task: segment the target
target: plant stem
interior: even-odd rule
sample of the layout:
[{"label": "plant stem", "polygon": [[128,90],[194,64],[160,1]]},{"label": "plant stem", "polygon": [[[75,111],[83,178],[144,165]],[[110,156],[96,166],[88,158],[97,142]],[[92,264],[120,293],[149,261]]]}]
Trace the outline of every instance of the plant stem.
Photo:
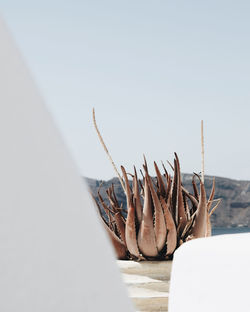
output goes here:
[{"label": "plant stem", "polygon": [[125,194],[126,194],[126,192],[124,184],[122,179],[114,162],[107,148],[106,144],[105,144],[100,132],[97,126],[95,115],[95,111],[93,107],[93,122],[97,133],[100,141],[113,167],[117,175],[123,189]]},{"label": "plant stem", "polygon": [[204,139],[203,124],[203,120],[201,120],[201,155],[202,161],[201,176],[201,180],[204,185],[204,166],[205,168],[204,163]]}]

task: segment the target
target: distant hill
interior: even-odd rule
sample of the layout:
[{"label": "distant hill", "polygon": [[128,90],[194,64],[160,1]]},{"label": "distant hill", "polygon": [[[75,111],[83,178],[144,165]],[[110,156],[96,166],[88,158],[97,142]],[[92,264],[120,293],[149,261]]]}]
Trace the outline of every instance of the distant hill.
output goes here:
[{"label": "distant hill", "polygon": [[[219,177],[215,177],[216,187],[215,198],[221,198],[222,202],[213,215],[211,220],[214,227],[241,227],[243,226],[250,227],[250,181],[240,181]],[[108,181],[104,181],[101,188],[101,194],[105,197],[105,191],[113,182],[118,201],[123,204],[123,207],[126,208],[126,199],[118,178],[114,178]],[[96,197],[97,191],[101,183],[100,180],[85,178],[86,181],[91,191]],[[192,191],[192,174],[183,174],[182,177],[183,185],[190,191]],[[213,177],[209,176],[205,176],[205,184],[208,196],[212,185]]]}]

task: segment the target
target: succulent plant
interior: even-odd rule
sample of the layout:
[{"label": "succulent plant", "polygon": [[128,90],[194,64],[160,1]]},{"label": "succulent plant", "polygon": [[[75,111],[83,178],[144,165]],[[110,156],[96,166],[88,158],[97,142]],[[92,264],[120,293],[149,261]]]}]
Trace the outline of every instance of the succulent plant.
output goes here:
[{"label": "succulent plant", "polygon": [[[145,157],[143,166],[144,174],[141,170],[142,176],[142,181],[138,179],[137,172],[135,167],[132,175],[132,188],[130,185],[127,172],[122,165],[121,168],[125,185],[125,189],[127,204],[127,214],[124,218],[124,210],[117,200],[113,185],[106,191],[109,204],[107,205],[99,191],[97,204],[102,218],[103,223],[111,239],[117,255],[118,259],[153,260],[160,260],[171,259],[174,252],[181,244],[191,239],[209,236],[211,235],[211,227],[210,216],[219,204],[218,200],[213,208],[215,189],[215,183],[214,180],[208,201],[203,180],[195,173],[192,181],[193,187],[193,194],[187,190],[182,186],[180,164],[177,154],[175,154],[173,170],[173,178],[167,171],[163,164],[164,174],[161,174],[155,161],[154,166],[156,174],[156,178],[150,177]],[[196,182],[196,177],[199,182],[199,191]]]},{"label": "succulent plant", "polygon": [[[93,122],[100,141],[120,181],[122,187],[126,195],[127,205],[127,210],[124,217],[125,211],[119,203],[115,194],[113,185],[106,191],[109,204],[107,205],[98,191],[98,201],[94,198],[98,207],[104,226],[110,237],[116,252],[118,259],[151,260],[160,260],[171,259],[175,250],[186,241],[197,238],[206,237],[211,235],[211,226],[210,217],[220,203],[220,199],[214,200],[215,190],[215,180],[214,180],[208,201],[204,183],[204,148],[203,121],[201,121],[201,141],[202,167],[201,178],[198,174],[194,174],[192,181],[193,189],[193,194],[186,190],[182,183],[181,178],[180,162],[175,152],[174,166],[170,165],[173,171],[173,178],[167,171],[162,163],[164,172],[165,173],[161,174],[155,161],[154,166],[156,174],[156,179],[153,179],[149,174],[147,163],[145,157],[143,166],[144,174],[141,170],[142,177],[142,181],[138,179],[135,166],[132,176],[132,188],[130,185],[127,172],[123,166],[121,166],[123,177],[122,179],[106,146],[96,123],[95,112],[93,108]],[[196,177],[199,182],[199,190],[196,182]],[[216,203],[214,207],[211,206]]]}]

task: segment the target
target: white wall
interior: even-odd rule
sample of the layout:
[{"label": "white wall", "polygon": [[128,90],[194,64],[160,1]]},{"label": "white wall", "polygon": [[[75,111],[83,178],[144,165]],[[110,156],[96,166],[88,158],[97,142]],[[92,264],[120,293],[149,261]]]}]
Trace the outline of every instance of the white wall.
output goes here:
[{"label": "white wall", "polygon": [[175,253],[174,257],[170,287],[169,312],[241,312],[250,311],[249,302],[250,256],[250,233],[241,234],[225,235],[193,240],[182,245]]},{"label": "white wall", "polygon": [[113,252],[97,219],[94,208],[65,146],[44,106],[43,102],[12,41],[2,21],[0,21],[0,157],[0,297],[0,312],[34,312],[117,311],[132,311],[132,307],[120,278]]}]

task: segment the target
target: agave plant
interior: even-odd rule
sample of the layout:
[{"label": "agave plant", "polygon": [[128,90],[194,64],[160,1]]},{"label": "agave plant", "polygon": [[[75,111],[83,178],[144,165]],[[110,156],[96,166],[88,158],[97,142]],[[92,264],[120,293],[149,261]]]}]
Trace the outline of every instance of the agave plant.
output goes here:
[{"label": "agave plant", "polygon": [[[215,183],[214,180],[208,201],[207,199],[204,182],[199,175],[194,174],[192,182],[193,188],[193,194],[187,190],[182,186],[180,164],[177,154],[175,154],[173,170],[173,178],[167,171],[163,164],[163,173],[162,175],[155,161],[154,166],[156,174],[156,178],[152,178],[149,174],[147,163],[145,157],[143,167],[142,180],[138,179],[137,172],[135,167],[132,176],[132,187],[129,182],[128,174],[122,165],[121,168],[125,185],[125,190],[127,205],[127,213],[124,217],[124,210],[117,200],[113,185],[106,191],[109,204],[106,204],[99,191],[97,204],[104,225],[111,239],[117,255],[118,259],[153,260],[158,260],[171,259],[174,252],[181,244],[191,239],[209,236],[211,235],[211,226],[210,217],[213,212],[218,206],[220,201],[218,200],[212,209],[212,205],[214,201],[215,189]],[[196,182],[196,177],[199,182],[199,191]]]}]

